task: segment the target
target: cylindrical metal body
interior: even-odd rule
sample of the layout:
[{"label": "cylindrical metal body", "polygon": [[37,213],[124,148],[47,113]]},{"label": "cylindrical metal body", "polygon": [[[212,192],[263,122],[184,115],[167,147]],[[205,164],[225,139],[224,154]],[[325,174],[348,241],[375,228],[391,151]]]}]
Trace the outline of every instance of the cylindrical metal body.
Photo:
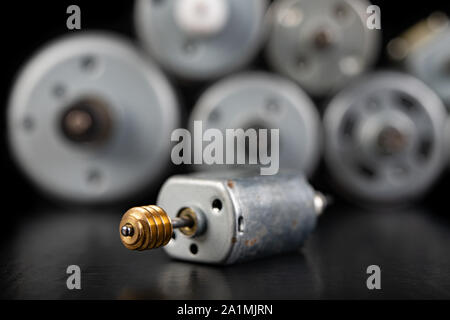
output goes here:
[{"label": "cylindrical metal body", "polygon": [[54,197],[84,203],[102,203],[120,200],[142,190],[161,179],[170,162],[170,134],[178,125],[180,113],[173,89],[158,68],[148,61],[127,41],[118,36],[100,33],[84,33],[80,35],[66,37],[55,41],[35,55],[21,72],[12,90],[8,108],[9,141],[15,158],[22,169],[39,188]]},{"label": "cylindrical metal body", "polygon": [[175,229],[175,236],[164,249],[172,257],[188,261],[218,264],[231,264],[262,257],[297,250],[315,226],[318,213],[315,201],[316,193],[301,174],[293,172],[283,172],[273,176],[263,176],[247,173],[228,172],[221,174],[201,174],[171,177],[163,186],[158,197],[158,206],[162,207],[173,220],[180,211],[187,207],[201,213],[206,224],[205,231],[198,237],[186,237]]},{"label": "cylindrical metal body", "polygon": [[439,177],[443,169],[445,150],[444,139],[446,111],[439,97],[421,81],[411,76],[396,72],[378,72],[362,79],[345,89],[332,99],[325,113],[324,120],[326,144],[325,153],[325,160],[329,170],[337,185],[339,190],[355,201],[376,204],[391,205],[415,200],[426,192]]},{"label": "cylindrical metal body", "polygon": [[267,53],[269,61],[275,70],[290,77],[296,81],[309,93],[318,96],[331,94],[345,85],[350,80],[366,71],[373,63],[378,53],[380,34],[379,30],[372,30],[367,27],[368,16],[366,12],[371,3],[365,0],[280,0],[273,2],[270,11],[271,30],[267,45]]},{"label": "cylindrical metal body", "polygon": [[423,81],[428,85],[439,95],[446,105],[447,109],[450,110],[450,21],[444,13],[440,12],[435,12],[426,19],[421,21],[398,37],[391,40],[388,46],[388,53],[394,61],[400,61],[406,70]]},{"label": "cylindrical metal body", "polygon": [[265,29],[265,18],[267,7],[267,0],[174,0],[156,1],[140,0],[136,2],[135,15],[135,23],[138,37],[144,48],[156,61],[173,74],[183,79],[204,81],[222,76],[241,68],[248,64],[258,51],[262,43]]},{"label": "cylindrical metal body", "polygon": [[[222,80],[210,87],[200,98],[193,110],[189,121],[191,132],[194,132],[194,121],[202,121],[204,131],[210,128],[219,129],[225,135],[227,129],[256,129],[279,130],[279,165],[281,169],[292,169],[302,171],[308,176],[312,174],[319,160],[322,144],[322,134],[319,114],[312,100],[293,82],[288,79],[274,74],[262,72],[245,72]],[[211,170],[224,169],[224,165],[201,165],[194,168],[204,170]],[[259,144],[266,142],[260,139]],[[267,149],[271,146],[267,141]],[[228,165],[228,169],[236,165]]]}]

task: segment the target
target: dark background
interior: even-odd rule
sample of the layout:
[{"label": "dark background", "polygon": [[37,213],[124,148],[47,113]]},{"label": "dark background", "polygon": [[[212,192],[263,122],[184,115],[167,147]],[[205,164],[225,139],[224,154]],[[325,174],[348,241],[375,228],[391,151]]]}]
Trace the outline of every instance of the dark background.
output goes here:
[{"label": "dark background", "polygon": [[[18,70],[42,45],[58,36],[71,32],[66,29],[66,7],[71,4],[79,4],[82,11],[82,30],[104,29],[118,32],[134,39],[132,19],[133,1],[65,1],[11,2],[1,4],[2,56],[2,83],[0,93],[2,104],[0,119],[2,184],[1,211],[3,225],[0,246],[0,298],[15,299],[101,298],[252,299],[343,298],[450,298],[450,216],[447,203],[450,177],[447,173],[422,202],[412,207],[370,210],[357,208],[336,197],[334,205],[321,217],[318,228],[300,252],[228,267],[215,267],[172,261],[161,250],[143,253],[128,252],[120,243],[117,230],[121,215],[127,207],[139,204],[136,199],[107,208],[84,208],[56,203],[44,197],[27,182],[11,160],[7,144],[5,116],[8,94]],[[446,0],[415,1],[373,1],[382,8],[383,46],[392,38],[433,11],[442,10],[450,14],[450,3]],[[188,85],[173,80],[178,87],[181,101],[188,112],[206,84]],[[66,287],[66,267],[72,264],[78,264],[82,270],[82,291],[69,291]],[[366,267],[372,264],[380,265],[382,272],[382,291],[369,291],[366,287]],[[332,193],[323,164],[312,183],[321,189]],[[265,62],[262,53],[252,68],[265,68]],[[389,67],[383,50],[377,67]],[[149,194],[145,202],[151,202],[156,195]]]}]

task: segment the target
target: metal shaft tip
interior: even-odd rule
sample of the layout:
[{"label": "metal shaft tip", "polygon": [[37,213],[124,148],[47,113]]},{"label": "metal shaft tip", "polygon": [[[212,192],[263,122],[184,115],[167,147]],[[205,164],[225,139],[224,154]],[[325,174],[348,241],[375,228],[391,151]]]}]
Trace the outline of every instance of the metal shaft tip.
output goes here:
[{"label": "metal shaft tip", "polygon": [[321,215],[328,205],[328,201],[329,202],[326,196],[319,192],[316,192],[315,196],[314,197],[314,208],[317,214],[317,215]]},{"label": "metal shaft tip", "polygon": [[159,206],[150,206],[136,207],[129,210],[125,213],[119,225],[119,231],[121,240],[125,247],[131,250],[145,250],[157,248],[165,246],[171,239],[173,231],[172,223],[166,212]]},{"label": "metal shaft tip", "polygon": [[121,234],[125,237],[132,237],[134,234],[134,229],[132,225],[130,224],[125,224],[121,229]]}]

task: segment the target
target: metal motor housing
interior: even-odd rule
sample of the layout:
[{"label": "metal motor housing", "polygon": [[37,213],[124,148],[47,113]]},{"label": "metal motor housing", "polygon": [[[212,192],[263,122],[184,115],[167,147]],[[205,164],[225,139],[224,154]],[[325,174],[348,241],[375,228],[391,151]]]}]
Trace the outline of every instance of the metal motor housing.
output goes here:
[{"label": "metal motor housing", "polygon": [[104,203],[118,201],[139,192],[155,183],[168,168],[170,149],[170,133],[178,126],[180,113],[173,89],[158,68],[145,58],[126,40],[119,36],[106,33],[85,33],[58,39],[39,51],[25,66],[20,73],[11,93],[8,109],[9,142],[16,162],[35,185],[54,198],[84,203]]},{"label": "metal motor housing", "polygon": [[439,95],[446,105],[448,110],[450,107],[450,26],[448,26],[427,45],[413,54],[405,61],[406,69],[426,83],[428,85]]},{"label": "metal motor housing", "polygon": [[293,172],[285,172],[272,176],[261,176],[253,174],[235,174],[228,172],[221,175],[204,173],[193,175],[172,177],[163,186],[158,197],[158,206],[162,207],[172,219],[176,218],[179,212],[186,207],[192,208],[205,221],[206,227],[204,233],[196,237],[188,238],[176,229],[174,237],[164,249],[171,257],[189,261],[216,264],[231,264],[280,253],[298,250],[314,227],[321,209],[317,205],[317,194],[301,174]]},{"label": "metal motor housing", "polygon": [[[318,112],[312,100],[293,82],[281,76],[263,72],[244,72],[224,79],[214,84],[203,93],[192,111],[189,122],[191,132],[193,132],[194,121],[202,121],[204,129],[213,128],[220,129],[224,134],[226,129],[279,129],[279,151],[280,169],[295,169],[303,172],[308,176],[312,174],[319,160],[322,147],[322,129]],[[224,169],[224,165],[204,165],[193,166],[197,170],[213,170]],[[235,168],[235,165],[226,165],[226,168]]]},{"label": "metal motor housing", "polygon": [[405,70],[423,81],[439,95],[449,110],[450,108],[450,20],[443,12],[435,12],[409,29],[403,34],[390,41],[388,45],[388,53],[393,61],[400,62]]},{"label": "metal motor housing", "polygon": [[268,4],[266,0],[177,0],[155,1],[140,0],[136,2],[135,13],[135,24],[139,40],[146,51],[167,70],[178,77],[189,80],[203,81],[216,78],[237,70],[247,65],[257,53],[261,46],[264,38],[266,26],[266,12]]},{"label": "metal motor housing", "polygon": [[427,191],[438,178],[443,169],[445,151],[444,138],[446,111],[442,102],[436,94],[418,79],[402,73],[385,71],[376,73],[359,80],[345,89],[332,99],[325,112],[324,119],[326,145],[325,150],[325,162],[339,189],[355,202],[382,205],[400,204],[416,200]]},{"label": "metal motor housing", "polygon": [[273,2],[269,12],[271,28],[267,45],[267,56],[270,63],[275,70],[295,80],[309,93],[315,96],[320,96],[333,94],[351,80],[367,71],[374,62],[379,51],[380,41],[380,31],[376,29],[368,29],[367,24],[368,15],[366,12],[371,3],[364,0],[281,0]]}]

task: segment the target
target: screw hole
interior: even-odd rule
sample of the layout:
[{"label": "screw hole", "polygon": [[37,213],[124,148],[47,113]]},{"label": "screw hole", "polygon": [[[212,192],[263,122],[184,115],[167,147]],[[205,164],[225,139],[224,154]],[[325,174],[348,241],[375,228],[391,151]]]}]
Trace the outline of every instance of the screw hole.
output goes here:
[{"label": "screw hole", "polygon": [[35,125],[34,120],[30,117],[26,117],[23,121],[23,127],[26,131],[30,132],[34,129]]},{"label": "screw hole", "polygon": [[85,56],[81,61],[81,67],[84,71],[91,72],[95,69],[96,65],[96,61],[95,57],[91,56]]},{"label": "screw hole", "polygon": [[269,99],[266,105],[266,108],[268,112],[276,114],[280,112],[281,110],[280,104],[275,100],[277,99]]},{"label": "screw hole", "polygon": [[94,185],[98,185],[100,184],[102,179],[101,174],[98,170],[94,169],[90,171],[89,171],[87,175],[87,180],[89,184]]},{"label": "screw hole", "polygon": [[212,207],[213,211],[218,212],[220,212],[222,210],[223,206],[222,201],[218,199],[214,199],[212,203]]},{"label": "screw hole", "polygon": [[360,174],[365,178],[371,180],[375,179],[376,177],[376,173],[374,169],[366,165],[367,164],[359,163],[356,168],[359,173]]},{"label": "screw hole", "polygon": [[423,139],[420,143],[419,145],[417,157],[420,161],[424,161],[428,159],[430,156],[432,152],[433,144],[431,140],[427,139]]},{"label": "screw hole", "polygon": [[61,84],[56,84],[58,85],[55,85],[52,91],[54,96],[57,98],[60,98],[64,96],[66,92],[66,91],[65,87]]},{"label": "screw hole", "polygon": [[238,219],[238,231],[241,233],[243,233],[245,229],[245,227],[244,220],[242,216],[241,215]]},{"label": "screw hole", "polygon": [[381,103],[377,97],[372,97],[368,99],[366,106],[367,109],[371,111],[378,111],[380,109],[381,105]]},{"label": "screw hole", "polygon": [[220,112],[216,109],[212,111],[209,115],[208,120],[211,122],[218,122],[220,119]]},{"label": "screw hole", "polygon": [[348,138],[349,139],[353,138],[355,130],[355,128],[357,124],[357,118],[355,114],[349,113],[345,116],[342,127],[342,132],[344,136],[344,138]]},{"label": "screw hole", "polygon": [[194,255],[196,255],[198,252],[198,247],[197,245],[193,243],[193,244],[190,245],[190,252]]},{"label": "screw hole", "polygon": [[342,23],[343,22],[348,18],[349,14],[349,10],[347,6],[343,3],[339,4],[334,8],[334,15],[337,20]]},{"label": "screw hole", "polygon": [[296,64],[299,71],[303,71],[306,72],[310,65],[309,59],[306,56],[302,55],[301,55],[297,57]]},{"label": "screw hole", "polygon": [[401,96],[397,97],[401,107],[408,112],[415,112],[418,108],[416,102],[412,97],[405,95],[399,95]]},{"label": "screw hole", "polygon": [[184,43],[182,48],[184,53],[188,55],[192,55],[196,53],[197,49],[197,45],[194,41],[190,40],[189,40]]}]

